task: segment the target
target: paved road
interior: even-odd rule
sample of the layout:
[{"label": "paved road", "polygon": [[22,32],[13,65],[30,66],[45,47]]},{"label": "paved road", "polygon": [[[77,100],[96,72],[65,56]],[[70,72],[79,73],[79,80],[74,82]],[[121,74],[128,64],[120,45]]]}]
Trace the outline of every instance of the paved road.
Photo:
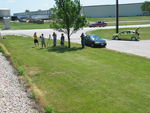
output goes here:
[{"label": "paved road", "polygon": [[150,40],[144,41],[146,40],[136,41],[118,41],[110,40],[106,42],[108,43],[107,47],[109,49],[116,50],[116,51],[128,53],[136,55],[145,57],[150,58]]},{"label": "paved road", "polygon": [[[150,58],[150,41],[121,41],[107,40],[108,45],[107,48],[110,49],[115,50],[121,52],[129,53]],[[33,36],[33,33],[36,32],[37,32],[38,35],[41,35],[42,33],[47,37],[55,31],[57,33],[58,37],[59,40],[61,33],[62,32],[58,32],[52,29],[36,29],[32,30],[14,30],[0,31],[3,35],[18,35],[29,36]],[[116,27],[114,26],[106,26],[108,27],[98,28],[83,28],[83,29],[78,31],[77,33],[73,34],[71,38],[71,42],[80,43],[80,37],[81,33],[84,33],[88,31],[102,29],[113,29]],[[132,25],[124,26],[120,26],[120,28],[128,28],[145,27],[150,27],[150,24],[146,24],[144,25]]]}]

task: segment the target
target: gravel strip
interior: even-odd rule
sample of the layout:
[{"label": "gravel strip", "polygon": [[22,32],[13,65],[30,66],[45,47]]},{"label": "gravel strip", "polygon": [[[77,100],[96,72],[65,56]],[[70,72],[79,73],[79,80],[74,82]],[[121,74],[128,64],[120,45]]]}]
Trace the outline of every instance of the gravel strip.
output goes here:
[{"label": "gravel strip", "polygon": [[19,82],[19,80],[15,74],[14,75],[14,70],[13,68],[4,56],[0,52],[0,113],[40,113],[34,108],[35,106],[35,102],[27,97],[27,94],[24,89]]}]

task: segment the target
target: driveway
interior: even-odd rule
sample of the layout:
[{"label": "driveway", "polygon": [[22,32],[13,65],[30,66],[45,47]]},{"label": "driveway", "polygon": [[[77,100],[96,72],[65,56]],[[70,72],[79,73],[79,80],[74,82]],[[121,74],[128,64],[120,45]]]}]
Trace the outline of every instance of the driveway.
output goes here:
[{"label": "driveway", "polygon": [[[107,44],[107,48],[113,50],[121,52],[128,53],[141,56],[145,57],[150,58],[150,40],[146,41],[119,41],[111,40],[107,40],[108,46]],[[61,32],[56,31],[52,29],[35,29],[33,30],[13,30],[1,31],[0,30],[1,34],[6,35],[16,35],[29,36],[33,36],[34,32],[37,32],[38,36],[42,34],[42,33],[47,37],[55,31],[57,33],[58,39],[60,39],[61,33]],[[113,29],[116,27],[114,26],[106,26],[108,27],[98,28],[83,28],[83,29],[78,31],[77,33],[73,34],[71,38],[71,42],[80,43],[80,37],[81,33],[86,33],[88,31],[102,29]],[[124,26],[120,26],[120,28],[128,28],[145,27],[150,27],[150,24],[146,24],[144,25],[132,25]]]},{"label": "driveway", "polygon": [[133,41],[122,41],[108,40],[107,43],[108,43],[107,48],[110,49],[121,52],[128,53],[136,55],[145,57],[150,58],[150,40]]}]

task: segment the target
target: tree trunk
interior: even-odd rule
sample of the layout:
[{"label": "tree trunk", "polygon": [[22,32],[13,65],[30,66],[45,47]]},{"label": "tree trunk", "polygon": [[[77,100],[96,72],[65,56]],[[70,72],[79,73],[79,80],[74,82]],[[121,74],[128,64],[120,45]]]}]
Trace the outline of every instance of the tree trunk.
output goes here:
[{"label": "tree trunk", "polygon": [[72,47],[71,46],[70,41],[70,29],[67,29],[68,34],[67,32],[68,38],[68,48]]},{"label": "tree trunk", "polygon": [[70,36],[68,36],[68,48],[70,48],[71,47],[70,42]]}]

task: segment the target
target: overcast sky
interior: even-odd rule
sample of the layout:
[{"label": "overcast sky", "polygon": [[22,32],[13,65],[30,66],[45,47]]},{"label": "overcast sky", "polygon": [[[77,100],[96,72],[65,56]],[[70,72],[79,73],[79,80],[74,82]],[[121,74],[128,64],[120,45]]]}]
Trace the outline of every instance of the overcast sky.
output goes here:
[{"label": "overcast sky", "polygon": [[[27,9],[32,11],[33,10],[44,9],[42,10],[47,9],[49,9],[53,7],[55,2],[53,1],[55,0],[0,0],[0,8],[7,8],[11,9],[11,14],[21,12],[23,12]],[[117,0],[80,0],[82,5],[84,6],[95,5],[100,5],[115,4],[115,1]],[[120,0],[120,2],[119,0],[120,4],[129,3],[138,3],[146,1],[144,0]],[[146,0],[149,1],[150,1],[150,0]]]}]

